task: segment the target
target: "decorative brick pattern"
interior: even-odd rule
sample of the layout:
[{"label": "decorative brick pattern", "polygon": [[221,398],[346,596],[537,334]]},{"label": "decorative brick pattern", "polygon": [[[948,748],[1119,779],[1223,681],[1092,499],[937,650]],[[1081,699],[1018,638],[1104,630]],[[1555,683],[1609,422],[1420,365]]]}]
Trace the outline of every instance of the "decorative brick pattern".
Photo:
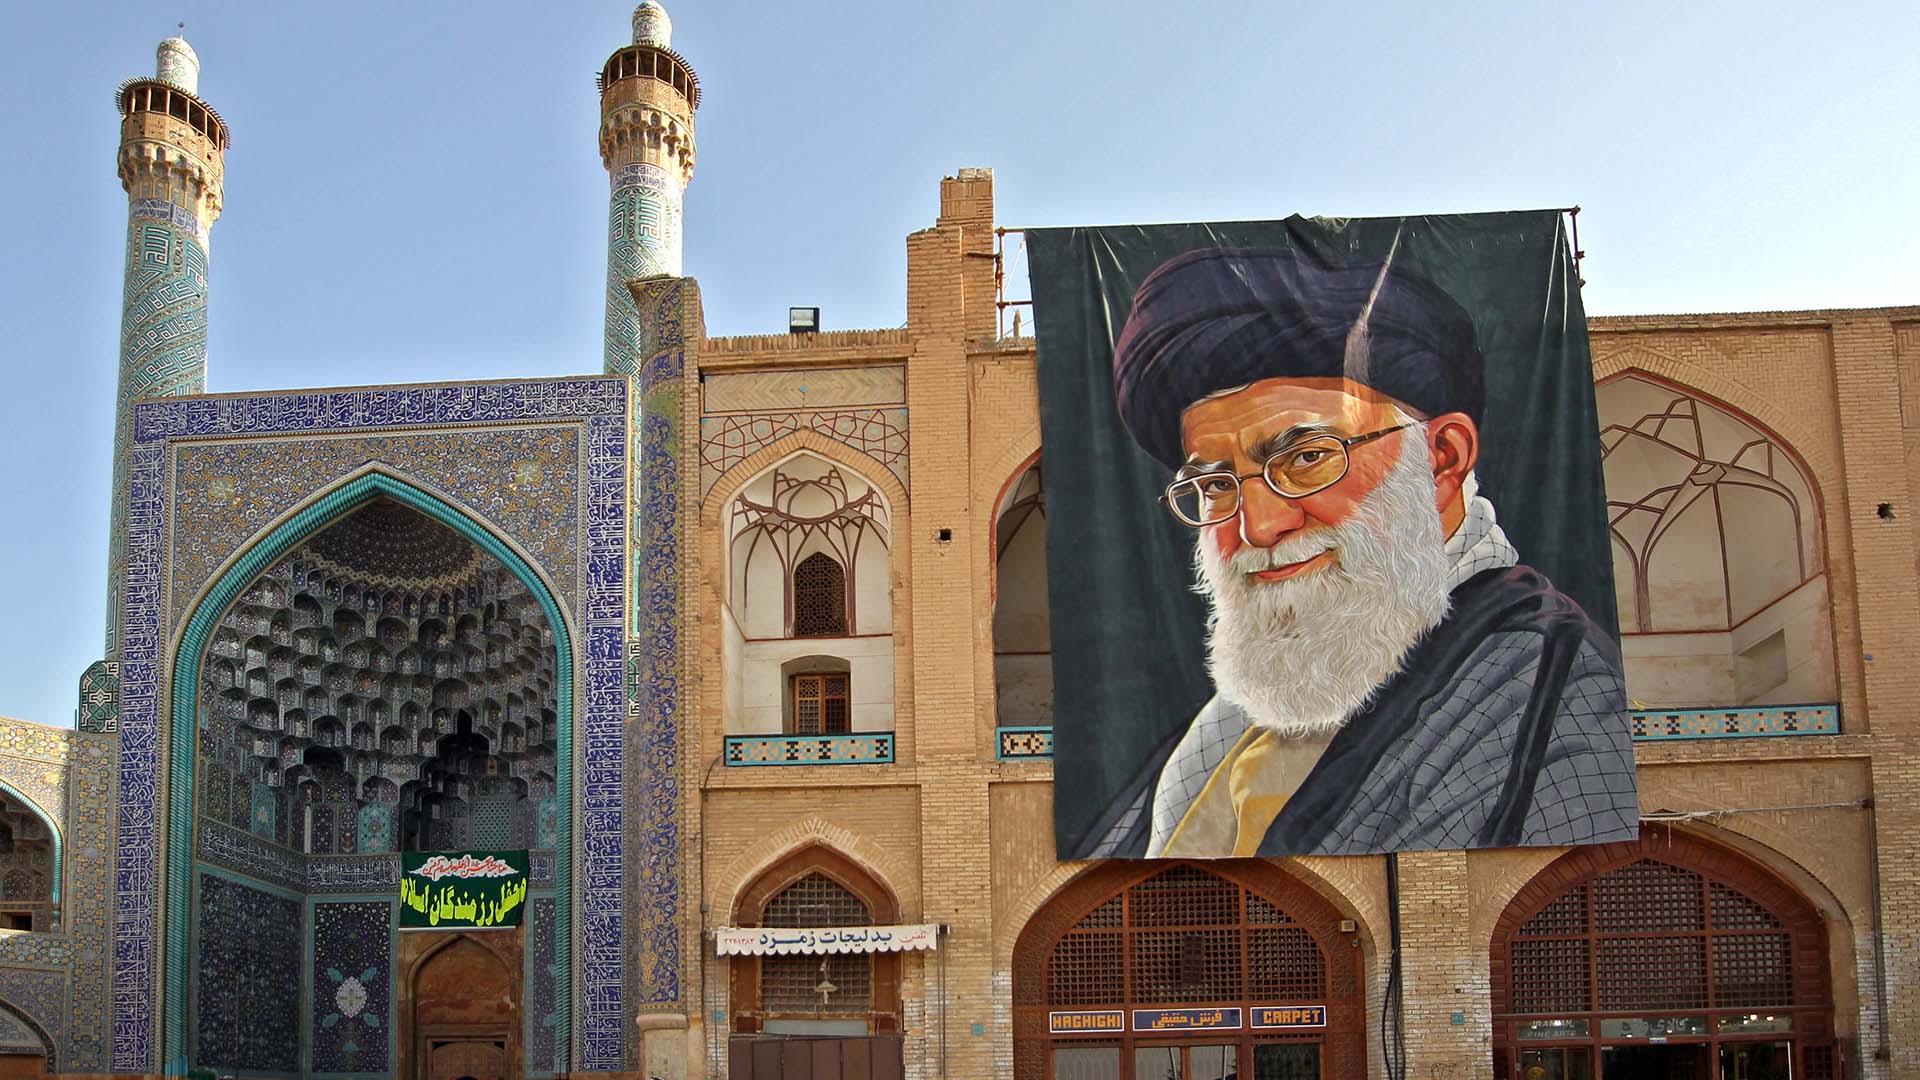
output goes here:
[{"label": "decorative brick pattern", "polygon": [[885,465],[903,484],[907,484],[908,438],[906,408],[840,411],[796,412],[701,417],[701,495],[705,495],[725,472],[795,431],[811,430],[859,450]]}]

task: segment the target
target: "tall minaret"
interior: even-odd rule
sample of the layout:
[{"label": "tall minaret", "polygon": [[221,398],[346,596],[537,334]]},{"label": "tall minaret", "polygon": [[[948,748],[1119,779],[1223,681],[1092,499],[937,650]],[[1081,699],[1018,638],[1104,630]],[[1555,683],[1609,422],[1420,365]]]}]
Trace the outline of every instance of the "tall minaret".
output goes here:
[{"label": "tall minaret", "polygon": [[670,49],[671,21],[658,0],[643,0],[632,15],[633,44],[611,54],[598,78],[601,100],[600,151],[611,181],[605,327],[605,371],[610,374],[636,375],[640,358],[634,355],[639,318],[625,282],[639,277],[682,274],[682,197],[694,169],[694,114],[700,95],[697,78],[685,60]]},{"label": "tall minaret", "polygon": [[155,77],[131,79],[120,87],[115,101],[123,117],[117,163],[119,179],[130,197],[116,415],[106,658],[119,659],[127,504],[126,484],[132,403],[137,398],[201,393],[205,388],[206,362],[209,232],[222,207],[224,153],[230,141],[225,122],[197,94],[199,59],[185,40],[175,36],[159,43]]}]

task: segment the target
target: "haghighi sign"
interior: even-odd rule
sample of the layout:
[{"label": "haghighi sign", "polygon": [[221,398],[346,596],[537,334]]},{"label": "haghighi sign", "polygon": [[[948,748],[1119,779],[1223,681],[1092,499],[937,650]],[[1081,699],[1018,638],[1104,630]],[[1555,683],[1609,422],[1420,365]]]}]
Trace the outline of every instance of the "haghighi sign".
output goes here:
[{"label": "haghighi sign", "polygon": [[1049,1013],[1049,1034],[1071,1034],[1113,1032],[1125,1031],[1125,1017],[1122,1010],[1091,1010],[1053,1011]]},{"label": "haghighi sign", "polygon": [[529,881],[527,850],[508,851],[402,852],[399,929],[486,929],[515,927],[522,922]]}]

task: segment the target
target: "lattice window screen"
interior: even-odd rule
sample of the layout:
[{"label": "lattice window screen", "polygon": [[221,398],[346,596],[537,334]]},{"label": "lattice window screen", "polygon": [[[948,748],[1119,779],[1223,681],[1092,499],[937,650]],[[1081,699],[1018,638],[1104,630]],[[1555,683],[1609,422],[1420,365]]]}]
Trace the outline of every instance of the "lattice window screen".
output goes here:
[{"label": "lattice window screen", "polygon": [[793,573],[793,636],[798,637],[839,637],[848,635],[846,575],[843,566],[825,553],[816,553],[801,561]]},{"label": "lattice window screen", "polygon": [[847,673],[796,674],[792,679],[793,709],[793,734],[806,735],[843,734],[850,731],[850,682]]},{"label": "lattice window screen", "polygon": [[1515,1014],[1562,1014],[1601,1010],[1679,1010],[1782,1007],[1795,1004],[1792,964],[1793,942],[1777,916],[1740,891],[1679,867],[1642,859],[1570,888],[1522,925],[1509,945],[1510,1007]]},{"label": "lattice window screen", "polygon": [[1142,881],[1095,907],[1054,945],[1047,965],[1048,1001],[1051,1008],[1111,1004],[1122,998],[1136,1005],[1324,998],[1328,991],[1327,961],[1317,941],[1282,909],[1234,883],[1197,867],[1179,866]]},{"label": "lattice window screen", "polygon": [[[872,958],[868,954],[764,956],[760,964],[761,1008],[770,1015],[806,1016],[863,1014],[871,1010]],[[826,875],[815,872],[786,887],[769,900],[760,919],[763,926],[811,928],[866,925],[872,921],[871,911],[859,897]]]}]

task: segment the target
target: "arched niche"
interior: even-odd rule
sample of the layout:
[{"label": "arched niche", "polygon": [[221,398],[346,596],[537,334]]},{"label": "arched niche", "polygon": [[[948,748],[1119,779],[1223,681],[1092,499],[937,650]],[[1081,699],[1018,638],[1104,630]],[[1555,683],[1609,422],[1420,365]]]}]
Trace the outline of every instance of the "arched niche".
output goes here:
[{"label": "arched niche", "polygon": [[1053,720],[1053,681],[1045,541],[1045,498],[1042,465],[1037,455],[1004,489],[994,515],[994,570],[993,647],[997,726],[1048,726]]},{"label": "arched niche", "polygon": [[59,828],[38,804],[0,782],[0,930],[51,932],[59,929],[61,856]]},{"label": "arched niche", "polygon": [[[729,957],[730,1013],[735,1033],[856,1036],[897,1034],[901,1029],[901,954],[893,953]],[[766,869],[739,893],[733,913],[735,926],[819,927],[896,924],[900,918],[899,902],[890,888],[860,863],[822,844],[807,844]]]},{"label": "arched niche", "polygon": [[[196,924],[262,899],[289,903],[294,914],[280,921],[295,939],[302,932],[297,879],[265,893],[202,863],[195,831],[234,829],[217,815],[237,812],[244,791],[251,823],[263,809],[275,822],[271,843],[292,849],[293,865],[312,856],[289,843],[296,833],[278,801],[255,800],[256,780],[225,785],[228,803],[216,808],[205,784],[224,753],[231,768],[258,769],[260,787],[314,782],[319,805],[360,803],[354,823],[329,819],[330,835],[360,839],[364,814],[394,826],[380,846],[393,851],[401,815],[384,801],[391,796],[404,808],[409,792],[388,767],[443,796],[442,817],[465,810],[486,781],[526,780],[530,791],[551,789],[553,812],[540,811],[533,827],[553,850],[554,963],[550,966],[558,1043],[566,1045],[571,1022],[573,841],[571,808],[574,634],[548,580],[523,554],[462,507],[399,478],[369,467],[292,512],[244,547],[196,601],[173,651],[167,774],[165,1017],[163,1060],[185,1063],[196,1051],[191,1021],[208,1014],[209,995],[263,995],[208,976]],[[445,738],[508,722],[550,744],[551,768],[459,768],[437,785],[418,770],[439,757]],[[532,655],[507,656],[505,641],[486,637],[486,613],[501,619],[510,603],[520,605],[518,621],[541,627]],[[496,703],[488,672],[461,689],[461,670],[491,656],[514,689]],[[277,960],[248,967],[295,983],[270,991],[297,1000],[300,968]],[[496,563],[509,574],[492,596],[469,589],[468,573]],[[242,897],[222,904],[205,901],[208,882]],[[241,1010],[238,1023],[279,1030],[280,1023]],[[223,724],[251,729],[227,745],[216,737]],[[432,524],[390,536],[394,520]],[[357,638],[329,648],[322,630]],[[354,746],[355,730],[375,735],[370,748]],[[358,552],[355,573],[341,573],[340,561]],[[415,760],[400,757],[410,731]],[[220,684],[230,677],[240,692],[227,694]],[[246,845],[269,841],[263,827]],[[282,951],[298,959],[298,941]]]},{"label": "arched niche", "polygon": [[[734,734],[822,734],[893,730],[892,506],[882,489],[852,468],[805,450],[787,456],[746,481],[729,497],[721,513],[726,584],[722,604],[723,666],[727,689],[727,732]],[[844,703],[847,723],[833,731],[799,731],[795,718],[823,695]],[[795,659],[821,655],[841,661],[845,667],[788,671]],[[841,672],[835,679],[817,677],[830,669]]]},{"label": "arched niche", "polygon": [[[1740,852],[1678,829],[1663,829],[1628,842],[1577,848],[1546,867],[1514,896],[1494,927],[1490,959],[1495,1076],[1521,1078],[1537,1067],[1554,1076],[1599,1076],[1604,1071],[1672,1069],[1672,1074],[1836,1077],[1832,992],[1826,926],[1817,907],[1789,883]],[[1663,1056],[1648,1049],[1660,1043],[1677,1047]]]},{"label": "arched niche", "polygon": [[1792,447],[1757,422],[1697,391],[1670,384],[1636,370],[1607,379],[1596,390],[1628,694],[1648,706],[1732,706],[1834,701],[1837,692],[1819,488]]},{"label": "arched niche", "polygon": [[203,818],[304,855],[375,855],[398,850],[551,847],[535,826],[555,794],[557,657],[554,631],[535,596],[507,566],[451,527],[391,498],[374,498],[347,513],[290,549],[249,583],[219,616],[204,659],[196,787]]},{"label": "arched niche", "polygon": [[[1072,879],[1034,913],[1016,939],[1013,952],[1014,1077],[1021,1080],[1067,1075],[1129,1077],[1192,1075],[1360,1076],[1366,1074],[1365,985],[1360,942],[1333,906],[1308,885],[1268,861],[1218,860],[1206,862],[1107,862]],[[1205,1031],[1167,1033],[1138,1029],[1134,1011],[1217,1009],[1241,1022]],[[1093,1020],[1124,1018],[1124,1027],[1100,1029]],[[1056,1013],[1070,1017],[1065,1026],[1056,1024]]]},{"label": "arched niche", "polygon": [[522,1076],[523,960],[518,934],[425,933],[402,935],[400,958],[403,994],[400,1004],[400,1075],[453,1078],[466,1075],[508,1077]]},{"label": "arched niche", "polygon": [[54,1075],[57,1071],[57,1045],[45,1028],[25,1011],[0,998],[0,1077],[28,1079]]}]

